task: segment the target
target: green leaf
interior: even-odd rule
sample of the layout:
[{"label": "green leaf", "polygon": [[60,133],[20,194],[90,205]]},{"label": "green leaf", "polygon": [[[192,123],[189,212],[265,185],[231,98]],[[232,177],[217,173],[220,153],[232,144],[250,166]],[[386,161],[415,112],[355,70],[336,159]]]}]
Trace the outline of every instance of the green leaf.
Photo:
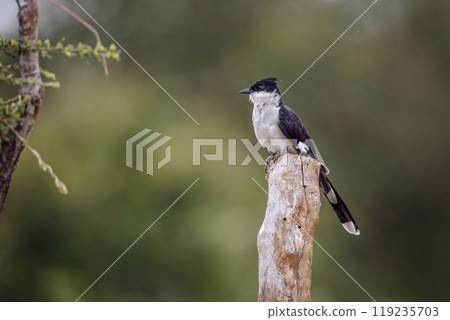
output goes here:
[{"label": "green leaf", "polygon": [[56,75],[53,73],[49,71],[42,68],[40,68],[40,70],[41,74],[47,78],[47,79],[52,80],[56,80]]},{"label": "green leaf", "polygon": [[16,120],[20,121],[22,120],[21,115],[21,114],[17,112],[17,113],[10,114],[12,115],[10,116]]},{"label": "green leaf", "polygon": [[31,97],[27,95],[24,97],[23,97],[21,105],[31,102]]},{"label": "green leaf", "polygon": [[9,41],[11,46],[15,49],[17,49],[19,45],[18,46],[18,42],[14,39],[12,37]]},{"label": "green leaf", "polygon": [[41,83],[46,87],[53,88],[60,88],[60,84],[59,81],[53,81],[49,82],[45,82]]}]

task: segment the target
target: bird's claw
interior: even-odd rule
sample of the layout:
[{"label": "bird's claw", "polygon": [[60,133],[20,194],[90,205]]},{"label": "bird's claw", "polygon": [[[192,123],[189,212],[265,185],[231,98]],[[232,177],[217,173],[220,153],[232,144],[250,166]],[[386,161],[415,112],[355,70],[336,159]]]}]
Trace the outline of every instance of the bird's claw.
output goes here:
[{"label": "bird's claw", "polygon": [[277,153],[277,152],[272,154],[266,159],[265,164],[265,171],[267,174],[268,170],[269,162],[273,159],[274,164],[280,156],[288,152],[286,151],[288,150],[284,150],[283,152]]},{"label": "bird's claw", "polygon": [[[276,160],[275,155],[277,155],[277,153],[272,153],[265,161],[265,172],[268,173],[268,167],[270,160],[274,159],[274,161]],[[278,156],[277,157],[278,159]]]}]

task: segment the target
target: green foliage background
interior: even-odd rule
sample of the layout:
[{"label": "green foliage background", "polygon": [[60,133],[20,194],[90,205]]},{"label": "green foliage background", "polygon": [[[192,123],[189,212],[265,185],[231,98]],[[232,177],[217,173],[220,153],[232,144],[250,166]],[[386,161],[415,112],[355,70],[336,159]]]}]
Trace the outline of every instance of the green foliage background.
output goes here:
[{"label": "green foliage background", "polygon": [[[42,67],[56,73],[62,88],[48,90],[30,141],[70,189],[67,196],[60,195],[47,174],[40,171],[33,156],[26,150],[14,178],[0,224],[0,299],[4,301],[73,301],[199,176],[199,182],[121,259],[81,299],[85,301],[254,301],[257,297],[257,263],[256,236],[264,217],[266,195],[251,179],[265,185],[264,170],[253,161],[249,166],[229,166],[224,162],[204,162],[198,167],[192,166],[192,138],[256,139],[251,126],[251,104],[236,92],[262,77],[277,76],[284,91],[347,27],[372,1],[348,0],[324,1],[288,0],[210,1],[190,0],[162,1],[79,1],[131,55],[145,67],[201,124],[197,125],[122,52],[122,61],[109,65],[110,77],[105,77],[101,65],[60,57],[42,61]],[[449,1],[380,0],[282,99],[302,117],[331,170],[331,178],[346,201],[362,231],[358,238],[345,233],[324,198],[316,240],[379,301],[433,300],[448,301],[450,297],[449,208],[447,165],[449,161],[449,58]],[[151,177],[125,166],[125,140],[146,127],[172,137],[172,161]],[[369,301],[368,297],[318,247],[314,249],[312,295],[313,301]],[[56,41],[65,36],[67,43],[96,43],[91,33],[56,7],[46,6],[48,21],[40,36]],[[17,95],[17,89],[0,84],[0,96],[7,98]],[[238,162],[246,156],[244,147],[239,145]],[[65,4],[83,15],[72,1]],[[101,33],[104,44],[111,40]]]}]

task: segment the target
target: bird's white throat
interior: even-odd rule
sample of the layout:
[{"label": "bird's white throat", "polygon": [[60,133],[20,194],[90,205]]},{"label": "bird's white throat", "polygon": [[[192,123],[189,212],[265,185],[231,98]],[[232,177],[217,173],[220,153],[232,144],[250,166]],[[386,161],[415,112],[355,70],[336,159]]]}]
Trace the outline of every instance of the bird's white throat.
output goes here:
[{"label": "bird's white throat", "polygon": [[254,105],[255,106],[273,105],[278,106],[280,102],[281,98],[281,97],[276,91],[270,92],[262,91],[260,92],[254,92],[250,94],[249,99]]}]

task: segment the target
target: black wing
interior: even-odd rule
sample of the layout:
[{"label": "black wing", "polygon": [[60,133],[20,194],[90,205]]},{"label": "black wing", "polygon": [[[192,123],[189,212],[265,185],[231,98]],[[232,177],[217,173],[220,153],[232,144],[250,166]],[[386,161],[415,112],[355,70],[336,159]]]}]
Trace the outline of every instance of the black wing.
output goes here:
[{"label": "black wing", "polygon": [[289,139],[297,140],[297,145],[299,141],[304,142],[310,138],[309,134],[297,114],[291,109],[285,105],[281,105],[279,112],[279,126],[284,135]]},{"label": "black wing", "polygon": [[319,160],[310,144],[312,141],[310,136],[297,114],[291,109],[285,105],[281,105],[279,111],[279,126],[284,135],[296,145],[300,142],[306,143],[309,148],[308,155],[319,161]]}]

